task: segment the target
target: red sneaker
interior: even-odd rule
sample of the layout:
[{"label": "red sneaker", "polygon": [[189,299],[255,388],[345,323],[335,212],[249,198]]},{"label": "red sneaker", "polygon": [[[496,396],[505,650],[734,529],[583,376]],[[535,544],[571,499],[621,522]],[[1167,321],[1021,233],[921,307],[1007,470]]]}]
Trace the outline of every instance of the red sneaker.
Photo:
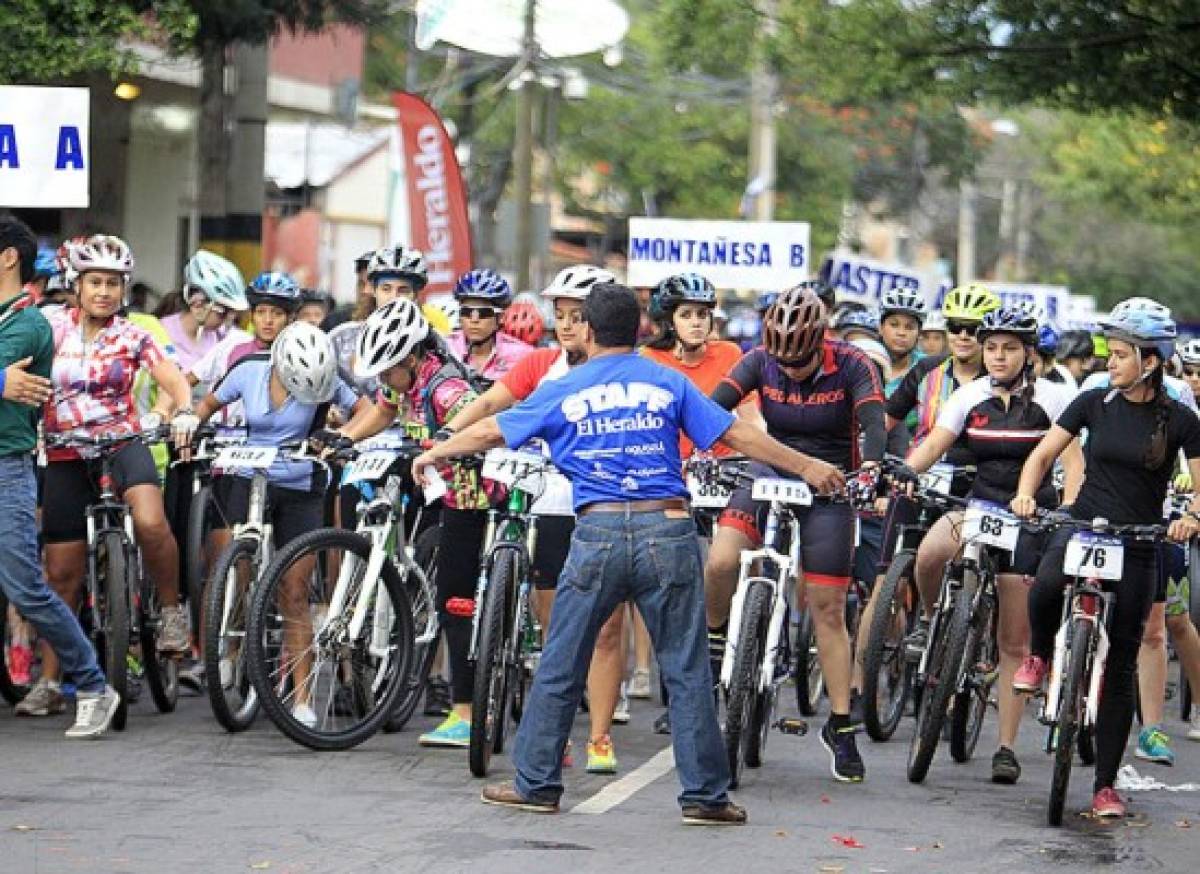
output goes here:
[{"label": "red sneaker", "polygon": [[1019,693],[1036,693],[1040,691],[1048,669],[1046,661],[1041,657],[1034,655],[1029,655],[1024,660],[1014,676],[1013,689]]},{"label": "red sneaker", "polygon": [[1109,818],[1123,818],[1127,812],[1123,801],[1113,787],[1102,787],[1094,796],[1092,804],[1092,814],[1098,817]]}]

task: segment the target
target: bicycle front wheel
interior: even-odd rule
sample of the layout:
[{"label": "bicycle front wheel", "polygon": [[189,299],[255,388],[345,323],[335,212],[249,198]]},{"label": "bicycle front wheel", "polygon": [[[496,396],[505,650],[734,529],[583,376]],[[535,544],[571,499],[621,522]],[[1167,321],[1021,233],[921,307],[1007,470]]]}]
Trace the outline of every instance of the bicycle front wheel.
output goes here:
[{"label": "bicycle front wheel", "polygon": [[117,730],[124,730],[127,721],[128,673],[127,659],[130,642],[129,564],[124,540],[118,533],[111,532],[101,535],[98,545],[98,566],[103,576],[97,589],[103,599],[101,626],[98,630],[98,650],[101,654],[108,682],[120,696],[121,702],[111,725]]},{"label": "bicycle front wheel", "polygon": [[988,706],[992,688],[997,678],[999,656],[995,633],[995,613],[991,600],[984,598],[972,619],[964,654],[966,680],[962,690],[956,693],[953,700],[949,737],[951,757],[957,762],[962,763],[970,760],[976,747]]},{"label": "bicycle front wheel", "polygon": [[[318,750],[346,750],[360,744],[377,732],[394,709],[409,668],[413,642],[411,606],[395,566],[385,559],[377,577],[366,577],[371,551],[370,541],[356,533],[339,529],[319,529],[297,538],[278,552],[255,587],[247,627],[249,677],[264,710],[281,732],[299,744]],[[330,600],[336,593],[340,603],[335,607]]]},{"label": "bicycle front wheel", "polygon": [[245,730],[253,723],[258,711],[258,699],[247,670],[247,624],[252,588],[260,570],[258,542],[250,538],[239,538],[231,543],[218,558],[206,589],[204,621],[205,634],[203,652],[207,692],[214,715],[219,723],[230,733]]},{"label": "bicycle front wheel", "polygon": [[146,680],[153,701],[161,714],[175,711],[179,695],[178,672],[179,663],[172,655],[159,653],[157,648],[158,634],[161,623],[161,606],[155,586],[146,577],[140,581],[141,589],[138,607],[138,632]]},{"label": "bicycle front wheel", "polygon": [[424,579],[411,572],[405,575],[404,582],[412,607],[415,639],[412,666],[394,712],[382,729],[388,733],[401,731],[414,713],[425,691],[440,640],[440,625],[436,608],[436,598],[433,582],[436,578],[437,544],[440,529],[430,528],[418,536],[414,549],[414,560],[424,575]]},{"label": "bicycle front wheel", "polygon": [[186,594],[193,634],[199,636],[201,617],[204,607],[204,587],[209,574],[206,562],[208,538],[214,527],[214,519],[217,509],[211,485],[205,484],[190,497],[183,567],[186,579]]},{"label": "bicycle front wheel", "polygon": [[[760,696],[761,664],[771,590],[763,581],[750,581],[742,608],[741,621],[735,651],[728,697],[724,737],[731,775],[731,788],[737,788],[740,782],[743,764],[758,766],[757,749],[750,749],[751,740],[755,735],[754,717]],[[747,752],[751,752],[756,760],[751,762]]]},{"label": "bicycle front wheel", "polygon": [[1076,743],[1076,736],[1082,724],[1086,690],[1088,659],[1093,626],[1089,620],[1081,618],[1075,620],[1070,639],[1069,663],[1063,680],[1056,725],[1054,760],[1047,815],[1049,824],[1053,826],[1061,825]]},{"label": "bicycle front wheel", "polygon": [[478,778],[487,776],[491,754],[503,751],[505,724],[509,712],[508,701],[510,688],[505,631],[509,626],[507,618],[510,593],[514,591],[517,568],[517,555],[511,548],[493,552],[486,591],[479,609],[479,632],[472,701],[472,714],[468,760],[471,773]]},{"label": "bicycle front wheel", "polygon": [[913,666],[907,658],[905,640],[917,620],[919,604],[913,579],[915,553],[907,550],[899,553],[893,558],[876,596],[876,605],[868,635],[864,657],[862,694],[864,727],[873,741],[886,741],[891,738],[903,716],[911,690]]}]

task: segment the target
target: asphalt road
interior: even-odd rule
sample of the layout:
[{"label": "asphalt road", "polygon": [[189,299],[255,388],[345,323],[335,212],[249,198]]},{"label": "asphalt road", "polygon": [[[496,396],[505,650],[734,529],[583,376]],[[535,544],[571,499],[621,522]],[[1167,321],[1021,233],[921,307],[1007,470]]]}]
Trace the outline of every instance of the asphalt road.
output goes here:
[{"label": "asphalt road", "polygon": [[[1193,871],[1200,846],[1200,791],[1135,792],[1127,821],[1101,824],[1077,814],[1090,801],[1090,771],[1076,768],[1064,828],[1044,826],[1050,761],[1038,748],[1044,732],[1029,715],[1018,752],[1026,773],[1016,787],[994,787],[987,780],[995,733],[990,719],[975,760],[960,766],[939,754],[924,785],[909,785],[903,775],[911,719],[887,745],[860,741],[870,771],[864,785],[839,785],[829,777],[827,756],[812,731],[806,738],[773,735],[763,768],[747,772],[737,799],[750,809],[749,827],[701,830],[680,825],[667,739],[650,733],[658,702],[634,702],[632,723],[613,730],[622,772],[615,778],[586,775],[581,763],[568,774],[563,814],[542,816],[484,806],[477,800],[481,783],[468,775],[464,753],[419,749],[416,734],[435,720],[420,717],[402,734],[378,737],[348,753],[318,754],[295,746],[263,721],[242,735],[228,735],[213,721],[205,698],[182,698],[177,713],[161,717],[145,699],[132,709],[127,730],[90,743],[65,741],[66,716],[31,721],[0,713],[0,744],[7,753],[0,793],[0,872],[417,872],[735,872],[747,869],[794,872],[953,872],[1114,871]],[[1200,781],[1200,744],[1185,740],[1185,726],[1174,718],[1168,723],[1180,761],[1173,769],[1136,762],[1137,771],[1173,785]],[[581,717],[573,734],[580,761],[587,725]],[[512,774],[504,757],[495,762],[498,777]]]}]

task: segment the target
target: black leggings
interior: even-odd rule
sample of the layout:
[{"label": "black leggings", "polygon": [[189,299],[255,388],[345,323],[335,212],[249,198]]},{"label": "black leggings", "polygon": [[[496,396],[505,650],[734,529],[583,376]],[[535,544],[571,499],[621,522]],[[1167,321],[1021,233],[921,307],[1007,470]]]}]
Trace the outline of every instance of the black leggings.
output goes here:
[{"label": "black leggings", "polygon": [[[1155,598],[1157,575],[1157,552],[1154,547],[1127,542],[1122,580],[1110,584],[1115,595],[1109,616],[1109,648],[1096,727],[1096,754],[1095,791],[1114,784],[1128,738],[1135,709],[1135,671],[1145,623]],[[1062,571],[1065,548],[1073,532],[1060,529],[1052,535],[1040,563],[1036,581],[1030,592],[1031,653],[1049,661],[1053,657],[1054,638],[1060,624],[1065,590],[1068,582]]]},{"label": "black leggings", "polygon": [[480,564],[480,556],[487,523],[487,511],[442,508],[436,583],[437,595],[437,606],[448,650],[450,665],[452,701],[456,704],[469,703],[472,698],[474,679],[473,665],[468,661],[472,621],[472,616],[451,615],[446,608],[447,601],[453,598],[474,599]]}]

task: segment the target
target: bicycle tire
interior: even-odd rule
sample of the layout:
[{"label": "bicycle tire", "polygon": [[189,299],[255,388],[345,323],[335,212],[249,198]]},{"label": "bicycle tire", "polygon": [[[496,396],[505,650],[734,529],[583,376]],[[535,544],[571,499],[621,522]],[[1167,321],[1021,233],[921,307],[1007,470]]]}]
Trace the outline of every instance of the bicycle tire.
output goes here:
[{"label": "bicycle tire", "polygon": [[205,584],[208,576],[205,564],[208,535],[212,529],[210,510],[216,509],[211,484],[205,484],[191,496],[189,503],[184,566],[186,589],[193,634],[199,639],[204,601]]},{"label": "bicycle tire", "polygon": [[[429,585],[428,592],[422,588],[420,581],[411,573],[405,575],[404,581],[413,609],[414,631],[417,637],[432,624],[437,629],[436,596],[434,591],[439,530],[435,527],[427,529],[419,535],[414,545],[414,561],[424,572]],[[414,643],[413,668],[398,700],[395,711],[381,729],[386,733],[400,732],[410,720],[425,693],[440,641],[440,630],[436,631],[432,639],[424,644]]]},{"label": "bicycle tire", "polygon": [[14,705],[20,702],[28,692],[30,687],[26,684],[19,684],[14,681],[7,665],[10,641],[9,637],[10,633],[8,618],[8,611],[9,601],[0,591],[0,620],[3,624],[0,636],[0,667],[0,695],[9,705]]},{"label": "bicycle tire", "polygon": [[765,615],[771,588],[762,581],[750,580],[743,605],[728,694],[724,740],[731,778],[730,788],[738,788],[744,764],[748,764],[745,757],[748,736],[753,735],[752,717],[757,703],[759,673],[761,669],[762,645],[761,633],[765,625]]},{"label": "bicycle tire", "polygon": [[[243,537],[232,541],[218,557],[207,585],[204,603],[204,638],[203,655],[207,694],[214,716],[222,727],[232,733],[243,731],[253,724],[259,708],[257,694],[249,680],[246,664],[247,654],[245,620],[248,610],[257,571],[258,542],[251,538]],[[247,589],[241,593],[242,643],[233,664],[233,691],[241,700],[231,703],[221,678],[222,647],[221,620],[225,613],[229,576],[238,572],[238,564],[244,557],[251,560],[251,579],[247,581]],[[229,612],[235,630],[238,615],[234,607]]]},{"label": "bicycle tire", "polygon": [[1052,826],[1061,826],[1075,748],[1075,734],[1082,720],[1088,659],[1093,625],[1087,618],[1077,618],[1072,629],[1070,658],[1062,689],[1056,726],[1056,740],[1050,793],[1047,813],[1048,823]]},{"label": "bicycle tire", "polygon": [[118,694],[121,702],[112,721],[113,729],[124,730],[128,713],[128,669],[127,658],[130,642],[130,610],[127,571],[128,559],[125,542],[119,533],[109,532],[100,536],[98,552],[103,554],[103,585],[96,588],[104,597],[104,612],[99,632],[100,642],[99,648],[108,682]]},{"label": "bicycle tire", "polygon": [[1094,766],[1096,757],[1095,746],[1094,727],[1090,726],[1080,728],[1077,735],[1077,741],[1076,745],[1080,760],[1083,765],[1089,767]]},{"label": "bicycle tire", "polygon": [[[864,727],[871,740],[885,742],[891,738],[903,717],[910,696],[914,667],[907,658],[904,641],[915,622],[919,603],[913,591],[912,570],[915,564],[915,553],[909,549],[894,555],[879,589],[864,655],[862,700]],[[886,689],[886,707],[880,708],[880,695]],[[899,627],[900,635],[896,642],[888,638]],[[897,624],[901,611],[906,615],[902,625]]]},{"label": "bicycle tire", "polygon": [[1189,592],[1188,605],[1191,622],[1200,630],[1200,585],[1191,585],[1193,572],[1200,577],[1200,540],[1192,539],[1188,546],[1188,574]]},{"label": "bicycle tire", "polygon": [[[973,616],[963,658],[968,682],[963,690],[953,696],[949,737],[950,752],[954,762],[965,763],[971,759],[979,739],[998,665],[998,650],[995,634],[995,611],[990,598],[981,600],[981,610]],[[977,669],[982,663],[990,666],[990,677],[981,681]]]},{"label": "bicycle tire", "polygon": [[475,665],[468,758],[470,771],[475,777],[487,777],[492,753],[502,753],[505,723],[509,713],[507,702],[508,681],[506,660],[507,648],[507,607],[510,589],[515,583],[515,554],[506,549],[492,552],[488,573],[488,583],[480,609],[479,634]]},{"label": "bicycle tire", "polygon": [[794,676],[798,710],[802,716],[814,716],[817,712],[823,692],[823,676],[815,640],[815,627],[811,612],[808,608],[802,610],[796,633]]},{"label": "bicycle tire", "polygon": [[[275,634],[282,618],[272,605],[286,569],[308,552],[320,549],[342,549],[345,553],[339,567],[352,555],[364,570],[371,551],[370,541],[355,532],[332,528],[311,531],[290,542],[274,556],[254,590],[247,630],[249,675],[264,712],[284,735],[301,745],[320,751],[338,751],[351,749],[376,734],[394,709],[411,661],[413,636],[411,609],[399,575],[392,563],[384,561],[378,578],[390,602],[387,656],[381,667],[350,666],[350,686],[342,685],[342,657],[365,656],[360,641],[340,643],[347,652],[337,660],[337,667],[328,679],[338,681],[338,689],[348,689],[356,720],[346,728],[322,730],[319,725],[310,727],[294,719],[289,706],[279,695],[295,691],[291,671],[281,670],[278,687],[273,675],[275,653],[286,654],[286,645],[267,637]],[[344,715],[325,706],[325,718]],[[352,610],[355,599],[352,590],[345,609]],[[363,628],[369,632],[375,617],[369,618]],[[314,573],[321,573],[323,563],[317,560]],[[385,605],[378,597],[371,610]],[[337,700],[336,690],[329,700],[330,706]],[[367,712],[357,711],[364,704]]]},{"label": "bicycle tire", "polygon": [[146,577],[134,582],[141,586],[138,607],[138,638],[141,645],[144,674],[153,702],[160,713],[174,712],[179,696],[178,670],[180,664],[173,655],[159,653],[157,648],[158,632],[161,622],[161,607],[155,587]]},{"label": "bicycle tire", "polygon": [[923,783],[937,749],[951,696],[955,691],[970,623],[971,607],[970,589],[965,585],[958,595],[948,619],[949,627],[935,644],[934,657],[929,660],[929,670],[918,717],[917,729],[910,744],[907,771],[909,782]]}]

